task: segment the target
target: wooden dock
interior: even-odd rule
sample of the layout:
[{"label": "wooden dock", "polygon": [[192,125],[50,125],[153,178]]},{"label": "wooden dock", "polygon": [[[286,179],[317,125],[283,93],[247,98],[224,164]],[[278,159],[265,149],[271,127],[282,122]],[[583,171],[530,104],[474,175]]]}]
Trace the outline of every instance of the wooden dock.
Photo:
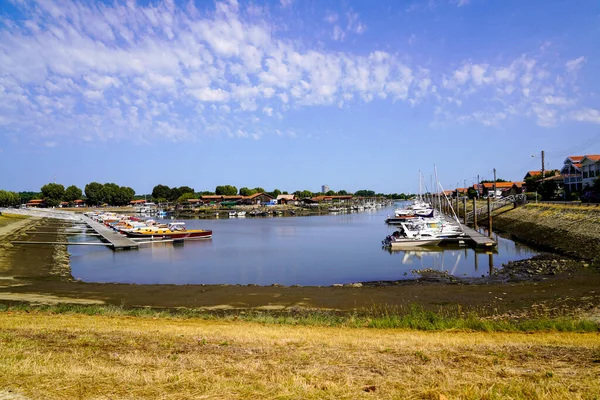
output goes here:
[{"label": "wooden dock", "polygon": [[467,241],[474,247],[483,248],[487,248],[496,246],[497,244],[493,239],[463,224],[461,224],[463,230],[468,236]]},{"label": "wooden dock", "polygon": [[85,223],[98,233],[105,240],[110,243],[113,250],[122,250],[137,249],[139,246],[139,244],[132,240],[123,236],[122,235],[99,223],[84,215],[81,216],[81,217]]}]

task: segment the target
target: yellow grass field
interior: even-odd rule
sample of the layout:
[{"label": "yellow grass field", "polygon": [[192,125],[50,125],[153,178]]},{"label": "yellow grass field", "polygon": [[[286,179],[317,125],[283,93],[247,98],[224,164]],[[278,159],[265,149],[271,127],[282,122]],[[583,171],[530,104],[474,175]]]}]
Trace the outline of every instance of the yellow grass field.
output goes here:
[{"label": "yellow grass field", "polygon": [[360,399],[598,399],[600,395],[600,336],[596,333],[489,333],[452,331],[424,332],[386,329],[342,328],[267,325],[240,321],[214,321],[116,316],[94,316],[17,311],[0,312],[0,399],[67,399]]}]

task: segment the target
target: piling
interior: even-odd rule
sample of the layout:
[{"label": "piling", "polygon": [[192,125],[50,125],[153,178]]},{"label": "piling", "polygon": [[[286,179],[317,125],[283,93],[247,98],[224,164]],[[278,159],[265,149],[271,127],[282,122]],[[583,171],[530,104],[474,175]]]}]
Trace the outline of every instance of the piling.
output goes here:
[{"label": "piling", "polygon": [[491,199],[488,195],[487,202],[488,222],[488,234],[491,239],[492,236],[492,223],[491,204]]},{"label": "piling", "polygon": [[477,223],[477,209],[476,198],[473,198],[473,225],[475,230],[479,229],[478,228]]},{"label": "piling", "polygon": [[467,199],[465,196],[463,199],[463,218],[464,224],[467,224]]}]

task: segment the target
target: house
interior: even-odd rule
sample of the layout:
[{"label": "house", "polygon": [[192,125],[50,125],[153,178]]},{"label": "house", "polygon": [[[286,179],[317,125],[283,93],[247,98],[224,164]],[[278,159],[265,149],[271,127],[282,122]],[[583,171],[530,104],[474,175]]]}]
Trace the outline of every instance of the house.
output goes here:
[{"label": "house", "polygon": [[346,203],[351,201],[352,197],[351,195],[328,196],[322,195],[321,196],[317,196],[310,198],[304,199],[303,201],[308,204],[323,203]]},{"label": "house", "polygon": [[142,199],[140,200],[133,200],[129,202],[130,206],[143,206],[146,202],[147,201]]},{"label": "house", "polygon": [[46,207],[44,200],[36,199],[32,199],[34,200],[31,200],[26,203],[26,207],[32,207],[37,208]]},{"label": "house", "polygon": [[276,200],[278,204],[282,204],[297,205],[298,202],[294,194],[289,194],[285,195],[281,194],[277,196]]},{"label": "house", "polygon": [[[487,182],[481,184],[482,190],[484,196],[495,197],[501,197],[508,195],[513,186],[514,182]],[[496,191],[494,194],[494,187]]]},{"label": "house", "polygon": [[249,196],[243,196],[239,203],[249,205],[272,204],[276,204],[275,198],[267,193],[256,193]]},{"label": "house", "polygon": [[584,191],[586,187],[591,188],[594,184],[596,177],[600,176],[600,155],[585,155],[580,162],[582,175],[582,180]]},{"label": "house", "polygon": [[80,199],[76,200],[74,200],[73,203],[75,207],[84,207],[85,205],[85,201]]},{"label": "house", "polygon": [[532,178],[535,176],[540,175],[541,177],[542,171],[540,170],[531,170],[533,171],[528,171],[523,178],[523,181],[528,180],[526,179]]},{"label": "house", "polygon": [[564,184],[565,190],[570,193],[573,192],[580,192],[583,187],[582,182],[583,178],[581,162],[585,156],[569,156],[564,160],[564,164],[560,172],[562,176]]}]

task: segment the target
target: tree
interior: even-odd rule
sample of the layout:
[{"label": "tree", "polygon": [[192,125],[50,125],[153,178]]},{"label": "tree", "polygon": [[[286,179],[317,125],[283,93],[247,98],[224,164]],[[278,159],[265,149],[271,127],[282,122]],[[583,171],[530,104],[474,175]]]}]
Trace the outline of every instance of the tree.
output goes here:
[{"label": "tree", "polygon": [[256,187],[253,189],[254,193],[264,193],[266,192],[264,188],[258,187]]},{"label": "tree", "polygon": [[155,201],[158,201],[158,199],[169,199],[171,196],[171,188],[165,185],[159,184],[154,187],[152,191],[152,196]]},{"label": "tree", "polygon": [[191,193],[187,192],[183,194],[177,199],[178,204],[179,203],[183,203],[190,199],[194,199],[195,197],[194,193]]},{"label": "tree", "polygon": [[97,182],[92,182],[87,184],[84,189],[87,200],[86,201],[88,205],[98,205],[101,201],[101,192],[103,185]]},{"label": "tree", "polygon": [[274,191],[273,189],[273,192],[268,193],[275,198],[278,198],[276,197],[282,194],[282,193],[279,189],[275,189]]},{"label": "tree", "polygon": [[63,197],[65,190],[63,184],[50,183],[45,185],[41,189],[42,195],[47,206],[51,206],[50,207],[59,205]]},{"label": "tree", "polygon": [[229,185],[225,185],[223,186],[217,186],[215,190],[216,195],[229,196],[233,196],[237,195],[238,191],[236,187],[234,186]]},{"label": "tree", "polygon": [[476,189],[472,187],[469,187],[467,190],[467,195],[469,199],[477,198],[478,197],[478,193]]},{"label": "tree", "polygon": [[245,196],[250,196],[255,193],[253,190],[246,187],[242,187],[244,188],[240,188],[239,193],[240,195]]},{"label": "tree", "polygon": [[345,190],[339,190],[338,193],[338,195],[348,195],[348,192]]},{"label": "tree", "polygon": [[354,196],[365,197],[373,197],[375,194],[375,192],[371,190],[360,190],[354,193]]},{"label": "tree", "polygon": [[313,193],[311,191],[305,190],[303,191],[298,191],[294,192],[294,193],[296,197],[301,199],[304,198],[308,198],[313,197]]},{"label": "tree", "polygon": [[121,206],[129,204],[133,199],[135,195],[135,191],[130,187],[120,186],[122,187],[113,188],[113,195],[111,204],[114,205]]},{"label": "tree", "polygon": [[63,196],[63,200],[68,202],[72,202],[81,198],[82,196],[82,190],[77,187],[78,186],[72,185],[68,187],[67,187],[65,191]]},{"label": "tree", "polygon": [[41,199],[41,193],[37,192],[19,192],[18,194],[21,200],[21,204],[26,203],[33,199]]},{"label": "tree", "polygon": [[336,194],[336,192],[332,190],[330,190],[326,192],[325,195],[330,196],[335,196]]},{"label": "tree", "polygon": [[19,204],[20,200],[19,194],[12,192],[8,191],[0,190],[0,207],[8,207],[12,206],[17,205]]},{"label": "tree", "polygon": [[539,186],[538,191],[541,195],[542,196],[542,200],[551,200],[555,197],[556,191],[558,187],[556,181],[552,180],[548,180],[546,181],[545,181]]},{"label": "tree", "polygon": [[119,198],[119,193],[120,187],[114,183],[105,183],[102,188],[100,192],[100,201],[106,203],[110,205],[117,205]]}]

